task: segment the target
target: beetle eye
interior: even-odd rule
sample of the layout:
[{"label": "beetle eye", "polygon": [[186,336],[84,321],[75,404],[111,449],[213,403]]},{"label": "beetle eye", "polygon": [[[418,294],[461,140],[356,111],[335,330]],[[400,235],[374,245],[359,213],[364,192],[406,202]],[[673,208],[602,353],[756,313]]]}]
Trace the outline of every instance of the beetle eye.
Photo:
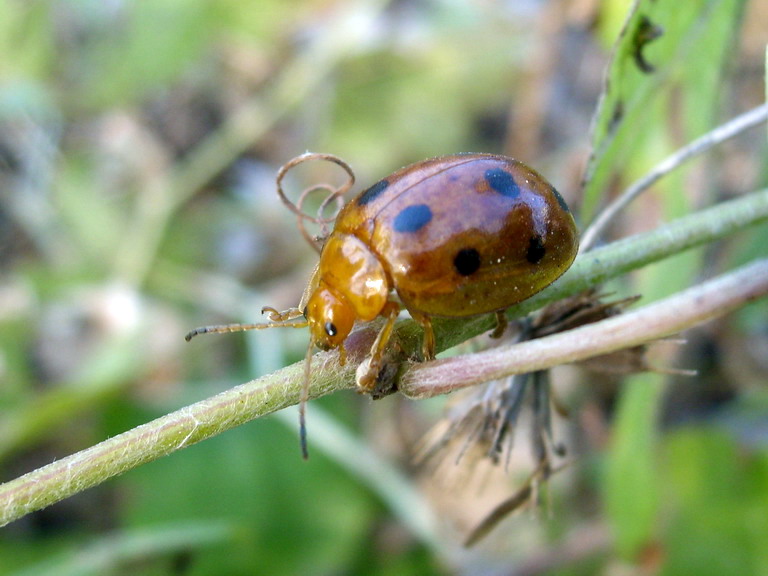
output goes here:
[{"label": "beetle eye", "polygon": [[326,322],[324,326],[326,334],[330,337],[332,337],[336,335],[338,331],[337,330],[336,326],[331,322]]},{"label": "beetle eye", "polygon": [[307,307],[306,305],[302,311],[302,314],[306,320],[307,318],[308,305]]}]

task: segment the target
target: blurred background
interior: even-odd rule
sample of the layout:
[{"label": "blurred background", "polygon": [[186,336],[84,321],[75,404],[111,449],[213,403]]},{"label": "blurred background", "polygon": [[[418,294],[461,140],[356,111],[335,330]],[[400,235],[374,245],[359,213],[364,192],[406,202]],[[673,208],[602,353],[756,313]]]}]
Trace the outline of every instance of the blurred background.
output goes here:
[{"label": "blurred background", "polygon": [[[187,330],[202,324],[259,320],[262,305],[283,309],[297,304],[316,258],[274,192],[278,166],[307,150],[337,154],[354,166],[360,190],[406,163],[458,151],[506,153],[534,166],[558,188],[585,225],[580,183],[590,149],[589,131],[609,56],[631,3],[611,0],[304,0],[106,0],[6,1],[0,4],[0,444],[0,481],[5,481],[208,396],[303,358],[308,335],[296,330],[182,340]],[[516,446],[522,454],[505,468],[472,456],[449,455],[436,465],[418,467],[412,459],[422,437],[441,416],[445,399],[417,403],[393,396],[374,403],[349,391],[309,405],[311,460],[300,459],[295,410],[261,419],[150,464],[0,529],[0,574],[744,574],[768,574],[768,319],[764,302],[661,345],[653,362],[662,372],[625,377],[621,366],[556,369],[552,380],[571,416],[557,418],[556,436],[577,458],[550,482],[541,507],[513,515],[472,549],[462,548],[463,538],[500,502],[516,492],[532,471],[522,428]],[[686,127],[679,122],[689,93],[676,85],[630,158],[622,158],[602,196],[614,194],[688,139],[764,101],[764,64],[768,9],[764,2],[732,2],[732,38],[716,62],[701,38],[689,69],[710,97]],[[641,201],[612,233],[616,238],[653,227],[666,218],[765,186],[765,130],[755,130],[717,150],[671,181],[670,190]],[[620,297],[640,293],[652,301],[766,252],[767,231],[754,229],[726,242],[689,253],[608,287]],[[324,165],[311,165],[290,175],[294,189],[341,176]],[[692,0],[702,11],[719,9],[723,0]],[[662,373],[673,368],[698,370],[696,377]]]}]

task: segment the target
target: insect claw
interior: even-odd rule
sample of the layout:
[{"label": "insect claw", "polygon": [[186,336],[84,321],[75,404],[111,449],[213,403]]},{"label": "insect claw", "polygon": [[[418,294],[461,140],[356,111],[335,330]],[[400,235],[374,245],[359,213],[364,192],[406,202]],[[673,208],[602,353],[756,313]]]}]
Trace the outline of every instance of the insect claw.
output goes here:
[{"label": "insect claw", "polygon": [[266,306],[261,308],[261,314],[268,313],[268,318],[272,321],[276,322],[281,321],[281,313],[276,309],[272,307]]},{"label": "insect claw", "polygon": [[298,308],[290,308],[281,312],[271,306],[266,306],[261,309],[261,314],[268,313],[268,317],[272,322],[281,323],[296,319],[303,314]]}]

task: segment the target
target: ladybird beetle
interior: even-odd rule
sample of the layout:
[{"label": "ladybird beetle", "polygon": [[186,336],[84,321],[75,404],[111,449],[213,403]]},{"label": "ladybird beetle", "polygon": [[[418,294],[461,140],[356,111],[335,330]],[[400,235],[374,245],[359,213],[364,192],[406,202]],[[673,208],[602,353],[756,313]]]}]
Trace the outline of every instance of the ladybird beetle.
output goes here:
[{"label": "ladybird beetle", "polygon": [[[313,347],[339,350],[341,363],[345,359],[344,343],[356,321],[370,321],[382,315],[386,320],[372,347],[365,369],[358,373],[358,389],[371,393],[381,368],[383,356],[397,316],[403,307],[424,330],[422,353],[425,360],[435,358],[435,340],[431,322],[432,316],[463,317],[495,312],[503,327],[503,310],[539,292],[563,274],[572,263],[578,250],[578,233],[574,219],[561,195],[537,172],[517,160],[493,154],[460,154],[429,159],[400,169],[359,194],[342,208],[322,249],[320,258],[299,306],[282,312],[266,307],[272,323],[205,327],[191,331],[187,339],[199,333],[232,331],[280,326],[309,327],[310,341],[307,354],[305,383],[300,408],[302,451],[306,458],[304,407],[308,394],[309,359]],[[287,322],[303,316],[303,322]]]}]

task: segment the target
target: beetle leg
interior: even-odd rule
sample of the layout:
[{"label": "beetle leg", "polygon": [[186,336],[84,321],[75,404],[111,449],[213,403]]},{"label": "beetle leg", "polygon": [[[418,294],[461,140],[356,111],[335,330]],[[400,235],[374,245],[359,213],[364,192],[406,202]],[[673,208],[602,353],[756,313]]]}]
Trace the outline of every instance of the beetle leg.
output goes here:
[{"label": "beetle leg", "polygon": [[504,333],[508,325],[508,321],[504,310],[495,312],[496,322],[496,326],[490,336],[496,339],[500,338]]},{"label": "beetle leg", "polygon": [[422,347],[422,356],[425,361],[432,360],[435,358],[436,343],[431,320],[429,316],[416,312],[411,311],[411,316],[422,328],[424,332]]},{"label": "beetle leg", "polygon": [[274,322],[285,322],[299,317],[303,315],[303,311],[298,308],[290,308],[284,311],[279,311],[272,307],[266,306],[261,309],[262,314],[266,312],[270,320]]},{"label": "beetle leg", "polygon": [[372,345],[370,355],[358,369],[357,380],[357,384],[359,392],[371,393],[375,388],[377,379],[382,367],[382,359],[393,330],[394,324],[400,311],[400,307],[397,303],[389,302],[385,306],[381,313],[387,317],[386,321],[381,329]]}]

